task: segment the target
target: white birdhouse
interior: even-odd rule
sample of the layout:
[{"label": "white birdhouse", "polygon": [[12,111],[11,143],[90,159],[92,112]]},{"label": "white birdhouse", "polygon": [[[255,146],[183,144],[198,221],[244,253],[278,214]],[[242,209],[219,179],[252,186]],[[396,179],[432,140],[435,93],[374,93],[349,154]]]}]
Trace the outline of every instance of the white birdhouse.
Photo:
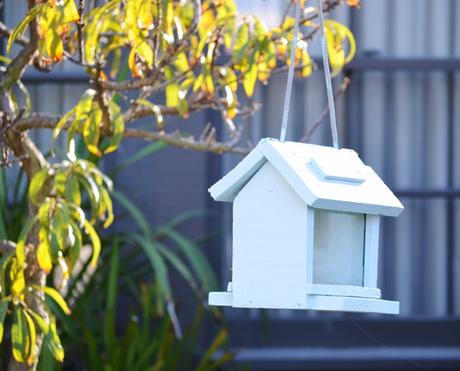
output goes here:
[{"label": "white birdhouse", "polygon": [[399,302],[382,300],[380,291],[377,287],[379,228],[380,215],[398,216],[404,207],[374,171],[363,163],[355,152],[351,150],[269,139],[264,139],[236,167],[208,190],[216,201],[233,202],[233,234],[232,279],[226,292],[210,292],[209,305],[216,305],[249,308],[276,308],[388,313],[399,314]]}]

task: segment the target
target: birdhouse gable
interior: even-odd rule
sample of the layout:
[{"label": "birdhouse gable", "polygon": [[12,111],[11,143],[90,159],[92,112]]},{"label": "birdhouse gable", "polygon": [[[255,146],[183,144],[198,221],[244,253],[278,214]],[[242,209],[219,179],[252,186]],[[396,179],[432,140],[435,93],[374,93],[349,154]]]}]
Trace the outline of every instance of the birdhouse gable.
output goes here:
[{"label": "birdhouse gable", "polygon": [[326,209],[343,212],[393,216],[398,216],[403,209],[402,205],[396,197],[380,178],[370,167],[365,165],[354,151],[347,149],[337,149],[330,147],[294,142],[280,142],[274,139],[262,139],[253,151],[247,156],[232,170],[209,189],[211,196],[217,201],[232,202],[240,191],[261,167],[267,162],[271,163],[305,204],[313,208]]}]

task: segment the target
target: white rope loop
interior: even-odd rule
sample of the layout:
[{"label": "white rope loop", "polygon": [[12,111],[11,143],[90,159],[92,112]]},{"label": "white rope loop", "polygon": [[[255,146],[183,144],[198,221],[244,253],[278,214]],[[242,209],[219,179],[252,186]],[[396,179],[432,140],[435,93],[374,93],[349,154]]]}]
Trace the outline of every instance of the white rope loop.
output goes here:
[{"label": "white rope loop", "polygon": [[325,32],[324,21],[323,4],[323,0],[318,0],[319,6],[319,14],[321,33],[322,54],[327,94],[329,111],[330,123],[332,137],[333,147],[338,149],[339,147],[335,108],[331,76],[328,56],[327,43]]},{"label": "white rope loop", "polygon": [[[320,30],[321,34],[322,54],[324,71],[326,86],[328,102],[330,122],[333,146],[338,149],[339,148],[337,128],[335,107],[333,93],[331,75],[330,71],[327,46],[327,42],[325,34],[323,6],[323,0],[318,0],[319,7]],[[297,45],[297,40],[299,27],[300,13],[300,0],[296,0],[295,16],[294,33],[290,56],[290,60],[284,104],[280,138],[281,143],[286,140],[290,104],[295,66],[295,53]]]},{"label": "white rope loop", "polygon": [[293,80],[295,68],[295,55],[297,44],[297,40],[299,27],[300,13],[300,0],[296,0],[295,15],[294,32],[291,50],[290,57],[290,63],[288,71],[288,76],[283,111],[282,124],[281,128],[280,141],[283,142],[286,140],[286,136],[288,123],[290,103],[292,90]]}]

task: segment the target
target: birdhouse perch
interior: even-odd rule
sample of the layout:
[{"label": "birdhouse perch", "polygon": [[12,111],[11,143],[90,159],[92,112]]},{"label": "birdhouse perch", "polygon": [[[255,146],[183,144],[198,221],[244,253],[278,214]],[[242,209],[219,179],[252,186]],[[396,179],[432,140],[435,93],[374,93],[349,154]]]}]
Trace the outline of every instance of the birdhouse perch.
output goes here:
[{"label": "birdhouse perch", "polygon": [[380,291],[377,287],[379,230],[379,216],[398,216],[403,209],[402,204],[371,168],[363,163],[355,152],[351,150],[269,139],[263,139],[237,166],[208,190],[215,201],[233,202],[233,226],[232,279],[226,292],[210,292],[208,304],[248,308],[276,308],[388,313],[399,314],[399,302],[382,300]]}]

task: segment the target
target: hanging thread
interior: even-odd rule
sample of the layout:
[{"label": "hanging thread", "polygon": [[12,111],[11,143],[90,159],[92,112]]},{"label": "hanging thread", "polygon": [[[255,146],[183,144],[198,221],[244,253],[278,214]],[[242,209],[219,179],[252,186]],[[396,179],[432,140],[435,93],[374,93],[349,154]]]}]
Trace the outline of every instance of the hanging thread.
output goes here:
[{"label": "hanging thread", "polygon": [[285,97],[283,111],[282,124],[281,128],[280,141],[283,142],[286,140],[286,136],[288,123],[289,111],[292,90],[293,80],[295,68],[295,54],[297,43],[297,39],[299,27],[300,13],[300,0],[296,0],[295,15],[294,32],[293,39],[290,56],[290,63],[288,71],[288,76]]},{"label": "hanging thread", "polygon": [[323,0],[318,0],[319,6],[319,10],[320,28],[321,36],[322,52],[324,71],[327,94],[328,104],[329,110],[330,124],[332,137],[333,147],[338,149],[339,147],[338,137],[335,108],[332,85],[329,62],[327,46],[327,42],[325,32],[324,21],[323,4]]},{"label": "hanging thread", "polygon": [[[331,130],[333,147],[339,148],[337,128],[335,107],[333,93],[331,76],[328,57],[327,42],[325,34],[323,6],[323,0],[318,0],[319,6],[320,31],[321,35],[322,53],[324,72],[327,94]],[[291,48],[290,61],[283,111],[282,124],[281,128],[280,141],[284,142],[286,139],[287,128],[288,124],[289,112],[295,66],[295,51],[297,43],[300,15],[300,0],[296,1],[295,17],[294,32],[292,46]]]}]

